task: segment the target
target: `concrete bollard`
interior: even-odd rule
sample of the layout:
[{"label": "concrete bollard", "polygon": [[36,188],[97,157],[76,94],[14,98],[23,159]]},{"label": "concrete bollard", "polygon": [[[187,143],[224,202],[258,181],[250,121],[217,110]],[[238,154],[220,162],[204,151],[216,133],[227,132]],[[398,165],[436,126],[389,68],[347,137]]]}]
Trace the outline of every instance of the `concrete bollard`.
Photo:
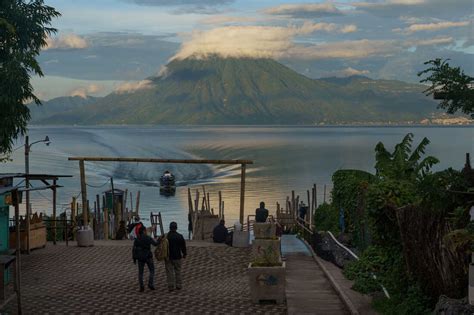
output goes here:
[{"label": "concrete bollard", "polygon": [[93,246],[94,244],[94,234],[92,229],[88,226],[87,226],[77,231],[76,235],[77,241],[77,245],[80,247],[84,247]]}]

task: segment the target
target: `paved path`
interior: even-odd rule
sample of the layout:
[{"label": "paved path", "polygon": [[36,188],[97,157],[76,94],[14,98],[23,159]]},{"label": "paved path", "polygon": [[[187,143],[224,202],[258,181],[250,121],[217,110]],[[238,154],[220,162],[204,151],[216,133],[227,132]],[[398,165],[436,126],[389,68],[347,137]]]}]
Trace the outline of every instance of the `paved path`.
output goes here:
[{"label": "paved path", "polygon": [[[24,314],[42,314],[46,313],[69,314],[197,314],[286,314],[286,305],[258,305],[251,302],[246,270],[250,257],[250,248],[235,248],[200,242],[189,242],[188,256],[183,263],[183,272],[184,288],[180,291],[168,292],[166,284],[163,264],[155,262],[155,272],[156,291],[147,290],[143,293],[138,292],[137,267],[133,264],[131,256],[131,242],[127,241],[97,242],[94,247],[82,248],[74,246],[72,241],[69,246],[47,244],[46,248],[33,251],[31,255],[22,257],[22,301]],[[13,299],[1,313],[16,314],[16,299]]]},{"label": "paved path", "polygon": [[313,258],[310,252],[304,244],[294,235],[282,235],[282,253],[286,262],[287,271],[286,278],[286,293],[288,314],[349,314],[343,302]]}]

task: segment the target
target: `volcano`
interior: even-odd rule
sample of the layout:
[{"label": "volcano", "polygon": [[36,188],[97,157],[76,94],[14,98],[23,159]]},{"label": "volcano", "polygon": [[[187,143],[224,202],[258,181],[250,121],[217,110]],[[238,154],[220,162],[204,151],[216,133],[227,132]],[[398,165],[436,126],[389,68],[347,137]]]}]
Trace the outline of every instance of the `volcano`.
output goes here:
[{"label": "volcano", "polygon": [[309,125],[325,123],[396,122],[416,121],[426,117],[436,109],[436,103],[422,94],[423,86],[396,81],[382,80],[373,80],[366,77],[357,76],[345,78],[310,79],[271,59],[229,58],[222,58],[214,56],[203,59],[193,58],[171,61],[159,76],[148,78],[150,84],[142,89],[126,93],[115,92],[88,105],[43,119],[43,123],[60,123],[65,120],[69,123],[86,124],[273,124]]}]

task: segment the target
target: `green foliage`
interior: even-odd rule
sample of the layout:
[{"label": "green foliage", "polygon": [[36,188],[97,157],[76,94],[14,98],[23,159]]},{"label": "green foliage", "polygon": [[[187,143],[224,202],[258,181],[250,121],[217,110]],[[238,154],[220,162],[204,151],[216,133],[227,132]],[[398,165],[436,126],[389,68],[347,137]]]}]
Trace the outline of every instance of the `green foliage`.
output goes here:
[{"label": "green foliage", "polygon": [[0,111],[0,153],[7,153],[11,151],[13,140],[26,132],[27,123],[30,118],[30,113],[26,103],[32,100],[37,104],[41,104],[39,100],[33,93],[33,89],[30,83],[30,74],[42,76],[43,74],[36,58],[39,54],[41,49],[47,45],[47,36],[57,31],[50,26],[52,19],[60,15],[54,8],[44,5],[43,0],[36,0],[28,2],[13,0],[1,0],[0,5]]},{"label": "green foliage", "polygon": [[343,209],[345,222],[345,232],[352,233],[354,238],[353,241],[359,248],[363,248],[367,246],[368,241],[367,226],[367,218],[364,197],[370,184],[376,180],[375,176],[367,172],[356,170],[339,170],[333,174],[333,181],[334,185],[332,193],[333,207],[338,210]]},{"label": "green foliage", "polygon": [[400,234],[395,215],[393,210],[398,207],[408,204],[415,203],[418,201],[416,193],[416,186],[413,182],[407,181],[400,181],[392,179],[377,180],[374,184],[369,186],[366,199],[367,215],[369,224],[369,228],[372,241],[377,244],[383,244],[390,245],[400,243]]},{"label": "green foliage", "polygon": [[332,205],[333,204],[323,203],[317,208],[315,212],[314,223],[316,230],[321,231],[330,231],[336,234],[340,232],[339,223],[339,210]]},{"label": "green foliage", "polygon": [[[406,273],[404,266],[404,261],[399,247],[390,247],[372,246],[367,248],[361,256],[359,261],[355,261],[349,264],[344,270],[344,275],[349,279],[354,281],[353,289],[365,294],[381,292],[381,284],[385,287],[390,295],[390,299],[384,298],[379,298],[374,301],[374,307],[382,314],[429,314],[429,301],[423,294],[419,286]],[[377,280],[373,279],[373,275],[377,276]]]},{"label": "green foliage", "polygon": [[444,109],[450,114],[454,114],[457,110],[469,115],[474,118],[474,91],[471,86],[474,82],[474,77],[465,74],[463,70],[459,67],[453,67],[448,63],[449,59],[443,60],[439,58],[427,61],[424,64],[430,67],[418,73],[418,77],[427,74],[429,76],[419,82],[424,83],[431,83],[430,87],[425,90],[426,95],[441,95],[442,101],[439,105],[439,107]]},{"label": "green foliage", "polygon": [[[428,238],[416,238],[420,244],[410,243],[410,252],[406,253],[406,240],[401,238],[401,233],[409,236],[416,224],[407,230],[400,226],[396,215],[397,209],[411,204],[422,211],[431,211],[424,216],[413,216],[417,218],[432,218],[444,231],[446,218],[455,230],[444,237],[445,245],[467,253],[471,250],[474,239],[474,224],[469,223],[469,207],[473,203],[472,196],[464,193],[452,193],[469,191],[470,183],[466,174],[450,169],[435,173],[431,173],[432,166],[439,162],[435,157],[423,157],[429,140],[425,138],[413,149],[413,135],[408,133],[392,152],[387,151],[381,142],[376,147],[376,176],[364,172],[351,170],[336,171],[333,176],[334,183],[332,212],[327,211],[328,221],[336,209],[344,208],[347,230],[351,233],[356,246],[362,253],[359,261],[352,262],[343,270],[346,276],[355,281],[354,288],[364,293],[379,292],[381,283],[391,295],[391,299],[377,299],[374,304],[382,314],[426,314],[438,297],[438,288],[431,285],[434,280],[433,275],[439,275],[440,270],[435,266],[428,270],[418,268],[431,268],[421,261],[431,254],[437,258],[443,253],[424,251],[422,258],[417,259],[417,248],[421,250],[433,245]],[[443,284],[449,285],[456,282],[456,275],[452,279],[443,280]],[[453,266],[463,268],[462,259],[453,262]],[[377,281],[372,278],[375,273]],[[437,247],[432,250],[442,250]]]},{"label": "green foliage", "polygon": [[431,142],[426,138],[423,139],[416,148],[412,152],[413,134],[409,133],[403,138],[402,142],[396,145],[393,154],[387,151],[381,141],[377,144],[375,149],[376,153],[376,163],[375,167],[378,178],[386,178],[406,180],[421,178],[430,173],[430,170],[433,165],[439,163],[439,161],[436,157],[429,156],[420,161],[421,157],[425,152],[425,148]]}]

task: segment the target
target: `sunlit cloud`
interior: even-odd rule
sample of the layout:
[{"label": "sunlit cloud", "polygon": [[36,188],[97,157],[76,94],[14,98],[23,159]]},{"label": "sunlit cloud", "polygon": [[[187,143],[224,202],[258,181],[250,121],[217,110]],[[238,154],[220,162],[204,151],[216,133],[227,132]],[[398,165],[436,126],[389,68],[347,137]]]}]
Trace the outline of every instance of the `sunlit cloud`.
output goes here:
[{"label": "sunlit cloud", "polygon": [[228,57],[273,58],[277,59],[288,55],[289,50],[294,49],[293,40],[298,36],[306,35],[318,32],[329,32],[344,33],[353,32],[357,29],[355,25],[340,25],[332,23],[315,23],[307,22],[299,26],[280,27],[272,26],[230,26],[214,28],[208,31],[196,31],[191,34],[191,37],[184,41],[180,50],[172,59],[184,59],[192,56],[197,57],[205,57],[209,55],[219,55],[222,57]]},{"label": "sunlit cloud", "polygon": [[58,37],[49,37],[46,39],[47,45],[43,50],[54,49],[83,49],[89,46],[88,42],[82,37],[75,34],[65,34]]},{"label": "sunlit cloud", "polygon": [[467,21],[453,22],[447,21],[445,22],[428,23],[422,24],[413,24],[407,27],[402,29],[400,28],[394,29],[393,31],[407,34],[411,34],[416,32],[425,31],[437,31],[452,28],[469,26],[471,22]]},{"label": "sunlit cloud", "polygon": [[290,17],[295,18],[317,18],[322,17],[342,15],[343,14],[334,4],[330,3],[315,3],[311,4],[285,4],[263,10],[263,13],[270,15],[277,15]]},{"label": "sunlit cloud", "polygon": [[139,90],[150,89],[153,87],[152,81],[148,80],[140,80],[142,81],[130,82],[126,82],[121,84],[116,88],[115,93],[120,94],[128,93],[132,93]]},{"label": "sunlit cloud", "polygon": [[69,93],[69,96],[78,96],[83,98],[87,98],[87,96],[96,94],[101,92],[105,89],[102,85],[96,84],[89,84],[89,85],[81,87],[79,87],[73,90]]}]

